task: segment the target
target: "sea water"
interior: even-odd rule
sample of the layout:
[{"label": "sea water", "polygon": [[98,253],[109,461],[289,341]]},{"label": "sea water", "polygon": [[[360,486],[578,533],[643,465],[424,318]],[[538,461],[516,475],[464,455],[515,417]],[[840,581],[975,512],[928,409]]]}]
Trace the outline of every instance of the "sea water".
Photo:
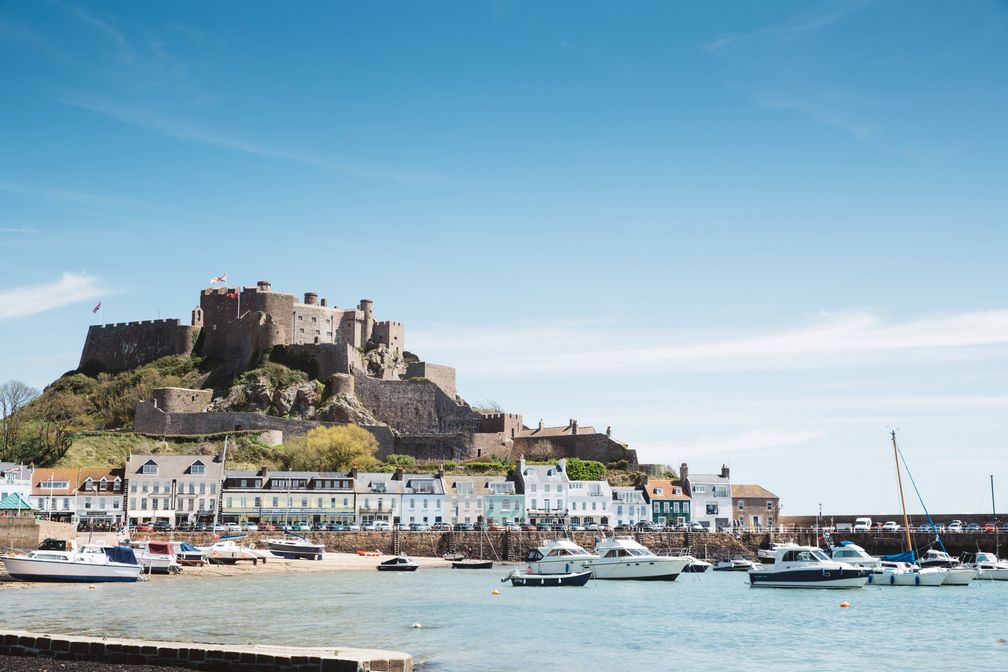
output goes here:
[{"label": "sea water", "polygon": [[532,588],[500,583],[507,569],[481,570],[422,569],[409,574],[354,571],[198,579],[158,577],[148,583],[87,586],[49,586],[0,591],[0,621],[3,627],[80,634],[192,641],[389,649],[413,654],[415,669],[431,672],[555,670],[687,670],[699,672],[753,670],[835,670],[1008,668],[1008,582],[977,582],[965,587],[869,587],[853,590],[752,589],[744,572],[681,576],[674,582],[591,581],[586,587]]}]

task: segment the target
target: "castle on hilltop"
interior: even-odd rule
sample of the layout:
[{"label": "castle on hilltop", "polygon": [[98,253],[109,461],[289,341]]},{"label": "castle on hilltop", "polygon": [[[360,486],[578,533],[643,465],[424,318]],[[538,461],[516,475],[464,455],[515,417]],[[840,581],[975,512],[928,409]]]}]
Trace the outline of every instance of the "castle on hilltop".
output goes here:
[{"label": "castle on hilltop", "polygon": [[374,321],[374,302],[363,298],[355,308],[338,308],[311,291],[299,302],[293,294],[273,290],[269,281],[260,281],[253,287],[208,288],[201,291],[199,306],[193,308],[189,326],[175,319],[90,326],[80,360],[79,371],[90,374],[129,370],[172,355],[203,357],[216,378],[201,380],[202,387],[217,387],[270,355],[271,360],[293,362],[326,388],[322,394],[310,381],[287,389],[242,391],[233,400],[231,390],[159,388],[135,406],[134,429],[140,433],[165,436],[201,435],[238,431],[260,431],[271,442],[281,441],[283,434],[300,434],[316,426],[352,422],[367,428],[379,442],[379,458],[396,452],[427,461],[462,460],[478,457],[508,457],[552,451],[556,457],[580,457],[636,465],[636,452],[612,438],[610,428],[603,433],[572,420],[565,426],[528,428],[517,413],[478,412],[456,394],[456,369],[424,361],[405,350],[405,334],[402,322]]}]

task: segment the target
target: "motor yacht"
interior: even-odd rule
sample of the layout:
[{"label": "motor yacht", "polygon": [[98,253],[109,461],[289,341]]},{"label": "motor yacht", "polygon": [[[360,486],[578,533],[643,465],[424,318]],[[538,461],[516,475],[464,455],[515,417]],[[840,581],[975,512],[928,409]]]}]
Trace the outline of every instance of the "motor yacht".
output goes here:
[{"label": "motor yacht", "polygon": [[1001,560],[995,554],[981,551],[976,553],[975,561],[968,565],[976,571],[976,580],[1008,580],[1008,560]]},{"label": "motor yacht", "polygon": [[595,579],[650,580],[674,581],[690,561],[683,556],[658,556],[649,549],[629,537],[611,537],[603,540],[596,544],[595,549],[598,558],[589,563]]},{"label": "motor yacht", "polygon": [[36,550],[23,555],[11,556],[0,556],[0,560],[12,578],[27,581],[68,582],[134,582],[139,579],[142,569],[131,548],[94,544],[86,545],[78,550],[75,542],[68,542],[64,549]]},{"label": "motor yacht", "polygon": [[249,561],[256,565],[261,559],[262,552],[240,546],[232,540],[222,540],[216,542],[209,546],[196,548],[204,553],[210,564],[222,564],[233,565],[240,561]]},{"label": "motor yacht", "polygon": [[408,557],[405,553],[401,553],[400,555],[380,563],[377,567],[378,571],[415,571],[420,568],[417,563]]},{"label": "motor yacht", "polygon": [[879,567],[872,570],[872,574],[868,578],[868,583],[872,585],[887,586],[941,586],[948,576],[949,569],[937,567],[922,568],[916,565],[905,562],[890,561],[882,560]]},{"label": "motor yacht", "polygon": [[590,553],[572,541],[565,539],[554,539],[535,549],[529,551],[526,560],[531,574],[553,574],[579,572],[591,569],[591,563],[599,559],[598,555]]},{"label": "motor yacht", "polygon": [[860,588],[867,582],[871,569],[854,566],[833,560],[820,549],[812,546],[778,547],[772,567],[749,570],[749,578],[751,587],[796,588]]},{"label": "motor yacht", "polygon": [[299,559],[322,560],[325,548],[324,544],[317,544],[300,537],[289,536],[281,538],[264,539],[260,541],[272,554],[289,559]]},{"label": "motor yacht", "polygon": [[869,554],[861,547],[850,541],[842,541],[839,545],[831,547],[831,556],[834,561],[841,562],[857,567],[874,568],[880,565],[880,559]]}]

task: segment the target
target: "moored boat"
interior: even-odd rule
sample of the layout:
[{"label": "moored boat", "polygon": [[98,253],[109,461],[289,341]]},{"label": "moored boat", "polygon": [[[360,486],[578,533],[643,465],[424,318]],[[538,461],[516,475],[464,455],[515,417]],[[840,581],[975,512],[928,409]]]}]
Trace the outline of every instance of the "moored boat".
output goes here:
[{"label": "moored boat", "polygon": [[281,538],[265,539],[260,541],[272,554],[289,559],[300,559],[321,560],[325,549],[324,544],[313,543],[301,537],[292,536]]},{"label": "moored boat", "polygon": [[880,565],[880,559],[869,554],[860,546],[850,541],[842,541],[839,545],[831,547],[831,556],[834,561],[840,562],[857,567],[874,568]]},{"label": "moored boat", "polygon": [[588,552],[583,548],[570,540],[560,538],[547,541],[544,545],[529,551],[526,560],[531,574],[567,574],[589,570],[592,562],[599,559],[599,556]]},{"label": "moored boat", "polygon": [[922,568],[906,562],[887,561],[883,559],[879,567],[874,569],[868,580],[868,584],[882,586],[922,586],[929,587],[940,586],[946,578],[948,570],[944,568]]},{"label": "moored boat", "polygon": [[680,556],[687,561],[682,573],[704,573],[712,570],[713,566],[712,563],[698,559],[690,555]]},{"label": "moored boat", "polygon": [[748,572],[748,571],[761,568],[761,564],[745,558],[739,557],[734,557],[721,560],[713,567],[714,571],[731,571]]},{"label": "moored boat", "polygon": [[132,550],[128,547],[88,545],[78,550],[72,542],[62,550],[38,550],[16,556],[0,556],[0,560],[12,578],[25,581],[66,582],[134,582],[138,580],[142,570]]},{"label": "moored boat", "polygon": [[999,559],[996,554],[982,551],[976,553],[974,562],[969,565],[976,572],[975,577],[978,580],[987,580],[1008,581],[1008,561]]},{"label": "moored boat", "polygon": [[778,548],[773,567],[754,569],[749,572],[750,586],[755,587],[788,588],[812,588],[829,589],[860,588],[866,583],[870,570],[835,561],[827,556],[821,549],[809,545]]},{"label": "moored boat", "polygon": [[595,547],[597,559],[589,561],[589,566],[595,579],[612,580],[659,580],[674,581],[691,560],[683,556],[659,556],[630,537],[614,537],[601,540]]},{"label": "moored boat", "polygon": [[377,571],[416,571],[420,566],[408,557],[405,553],[401,554],[388,560],[381,562],[377,567]]},{"label": "moored boat", "polygon": [[494,565],[493,561],[471,560],[458,560],[451,563],[453,569],[492,569]]},{"label": "moored boat", "polygon": [[178,563],[183,566],[202,566],[208,564],[208,560],[206,554],[199,549],[184,542],[171,542],[171,548],[175,556]]},{"label": "moored boat", "polygon": [[783,546],[795,546],[794,542],[783,542],[779,543],[775,542],[776,543],[771,543],[770,548],[761,548],[757,550],[757,561],[767,560],[772,562],[775,558],[777,549]]},{"label": "moored boat", "polygon": [[564,573],[552,573],[546,574],[524,573],[515,571],[503,580],[511,580],[512,587],[541,587],[582,586],[586,585],[592,575],[592,571],[587,571]]},{"label": "moored boat", "polygon": [[174,574],[180,572],[182,568],[169,542],[163,542],[142,540],[130,542],[130,546],[133,550],[137,560],[146,573],[153,574]]}]

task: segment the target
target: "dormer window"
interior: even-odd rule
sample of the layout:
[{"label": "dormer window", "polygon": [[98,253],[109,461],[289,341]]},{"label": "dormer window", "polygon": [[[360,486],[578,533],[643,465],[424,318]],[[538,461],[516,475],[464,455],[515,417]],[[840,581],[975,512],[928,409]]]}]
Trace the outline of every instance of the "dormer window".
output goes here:
[{"label": "dormer window", "polygon": [[122,486],[121,479],[117,476],[114,481],[114,483],[113,487],[114,491],[120,491]]},{"label": "dormer window", "polygon": [[158,475],[158,466],[156,462],[150,461],[142,466],[141,473],[145,475]]},{"label": "dormer window", "polygon": [[190,470],[191,475],[204,475],[206,468],[201,462],[196,462],[191,465]]},{"label": "dormer window", "polygon": [[658,495],[663,495],[663,488],[659,487],[658,487],[656,488],[655,489],[655,494]]},{"label": "dormer window", "polygon": [[99,491],[106,491],[107,489],[107,479],[104,477],[102,477],[99,483]]},{"label": "dormer window", "polygon": [[93,480],[89,477],[88,477],[85,482],[84,487],[85,490],[91,490],[94,488],[93,484]]}]

